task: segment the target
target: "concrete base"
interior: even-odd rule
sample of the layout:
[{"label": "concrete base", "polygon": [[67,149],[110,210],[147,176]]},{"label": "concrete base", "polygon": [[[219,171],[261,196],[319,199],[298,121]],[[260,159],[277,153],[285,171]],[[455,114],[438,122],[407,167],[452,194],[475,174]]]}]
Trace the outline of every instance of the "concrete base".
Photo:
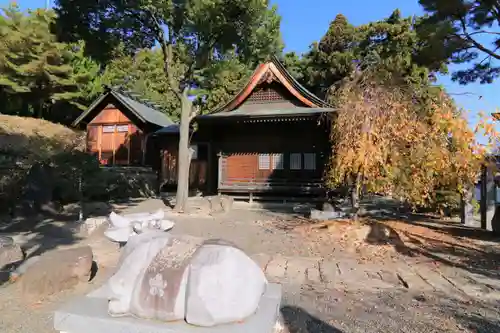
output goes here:
[{"label": "concrete base", "polygon": [[192,326],[183,321],[166,323],[129,317],[112,318],[108,314],[108,302],[106,298],[88,296],[82,297],[67,304],[55,312],[54,319],[54,327],[56,331],[70,333],[186,333],[272,333],[280,315],[281,291],[281,286],[277,284],[269,284],[267,289],[260,302],[258,312],[244,322],[218,326],[209,328]]}]

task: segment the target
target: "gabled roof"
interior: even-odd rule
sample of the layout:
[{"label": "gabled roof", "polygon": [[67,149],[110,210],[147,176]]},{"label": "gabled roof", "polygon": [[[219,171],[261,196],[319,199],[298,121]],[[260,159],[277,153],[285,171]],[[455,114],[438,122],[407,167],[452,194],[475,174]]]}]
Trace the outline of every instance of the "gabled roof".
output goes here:
[{"label": "gabled roof", "polygon": [[143,122],[153,124],[162,127],[170,126],[175,123],[155,105],[146,101],[138,101],[128,93],[114,89],[106,87],[104,93],[91,104],[89,108],[80,115],[72,124],[72,126],[78,126],[79,123],[93,113],[94,109],[98,107],[104,100],[110,96],[114,97],[119,102],[138,118]]},{"label": "gabled roof", "polygon": [[277,81],[284,86],[287,90],[307,107],[312,108],[324,108],[323,112],[333,111],[332,106],[325,101],[316,96],[310,92],[295,79],[285,68],[277,58],[274,55],[271,60],[258,66],[245,86],[233,99],[224,105],[210,112],[210,115],[218,113],[230,112],[238,108],[250,95],[259,84],[264,81]]}]

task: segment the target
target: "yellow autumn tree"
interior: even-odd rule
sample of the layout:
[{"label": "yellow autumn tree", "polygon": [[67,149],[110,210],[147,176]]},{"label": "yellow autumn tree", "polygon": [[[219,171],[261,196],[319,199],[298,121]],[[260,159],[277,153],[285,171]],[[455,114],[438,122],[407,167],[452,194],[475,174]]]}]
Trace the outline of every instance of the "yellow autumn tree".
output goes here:
[{"label": "yellow autumn tree", "polygon": [[[334,100],[339,114],[333,122],[331,135],[332,151],[330,167],[326,175],[327,184],[334,188],[350,183],[352,187],[352,198],[354,209],[358,207],[358,198],[362,187],[368,192],[389,195],[415,206],[430,206],[436,201],[436,190],[442,188],[454,189],[460,194],[476,181],[479,172],[486,159],[488,145],[492,145],[498,136],[492,124],[484,117],[475,130],[471,129],[462,113],[455,107],[451,99],[443,92],[425,100],[418,99],[412,91],[400,83],[390,82],[378,82],[373,76],[358,74],[355,78],[346,83],[336,91]],[[480,130],[490,139],[487,145],[481,145],[477,142],[475,132]]]}]

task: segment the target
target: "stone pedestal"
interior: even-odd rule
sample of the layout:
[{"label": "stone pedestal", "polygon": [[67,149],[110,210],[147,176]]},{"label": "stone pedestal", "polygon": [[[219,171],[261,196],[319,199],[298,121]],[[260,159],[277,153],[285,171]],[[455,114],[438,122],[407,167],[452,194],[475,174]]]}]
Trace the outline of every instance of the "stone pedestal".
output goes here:
[{"label": "stone pedestal", "polygon": [[68,333],[86,333],[90,332],[101,333],[258,333],[273,333],[280,314],[281,286],[276,284],[269,284],[259,304],[258,311],[243,322],[226,325],[222,325],[208,328],[192,326],[183,321],[167,322],[152,321],[130,317],[113,318],[108,315],[108,300],[92,293],[87,296],[79,298],[65,305],[54,314],[54,327],[56,331]]},{"label": "stone pedestal", "polygon": [[496,188],[494,179],[493,170],[489,168],[484,167],[482,172],[481,179],[481,200],[480,204],[481,210],[481,228],[489,231],[493,231],[495,222],[495,219],[499,218],[495,216],[496,206]]}]

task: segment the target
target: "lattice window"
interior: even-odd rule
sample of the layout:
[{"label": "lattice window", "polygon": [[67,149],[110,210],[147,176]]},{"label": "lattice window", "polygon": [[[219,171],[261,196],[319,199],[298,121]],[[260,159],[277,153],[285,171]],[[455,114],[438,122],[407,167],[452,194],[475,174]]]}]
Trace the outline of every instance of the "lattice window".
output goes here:
[{"label": "lattice window", "polygon": [[284,168],[284,157],[282,153],[277,153],[279,154],[273,154],[272,165],[273,170],[283,170]]},{"label": "lattice window", "polygon": [[307,170],[316,170],[316,154],[314,153],[304,153],[304,169]]},{"label": "lattice window", "polygon": [[271,158],[270,154],[259,154],[259,158],[258,162],[259,166],[259,170],[269,170],[270,168],[271,163],[270,162]]},{"label": "lattice window", "polygon": [[267,103],[277,101],[283,101],[284,99],[282,95],[276,90],[272,88],[260,88],[262,89],[255,90],[248,99],[249,102],[257,104],[263,103]]},{"label": "lattice window", "polygon": [[290,170],[301,170],[302,168],[302,154],[300,153],[291,153],[290,156]]}]

